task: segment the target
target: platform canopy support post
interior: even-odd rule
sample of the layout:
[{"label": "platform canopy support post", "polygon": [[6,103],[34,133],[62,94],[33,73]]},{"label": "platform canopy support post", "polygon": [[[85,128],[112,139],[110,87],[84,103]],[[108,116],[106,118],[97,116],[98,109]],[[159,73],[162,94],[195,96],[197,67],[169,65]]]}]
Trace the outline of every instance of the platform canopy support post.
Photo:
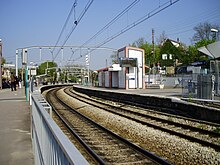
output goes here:
[{"label": "platform canopy support post", "polygon": [[28,103],[29,99],[29,90],[28,77],[28,73],[27,58],[27,49],[22,49],[22,64],[25,65],[25,90],[26,100]]}]

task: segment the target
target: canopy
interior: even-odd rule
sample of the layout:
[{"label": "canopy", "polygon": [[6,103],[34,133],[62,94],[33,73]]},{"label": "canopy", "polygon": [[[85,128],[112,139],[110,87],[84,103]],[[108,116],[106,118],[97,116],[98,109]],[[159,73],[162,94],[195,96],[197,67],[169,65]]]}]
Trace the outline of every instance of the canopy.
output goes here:
[{"label": "canopy", "polygon": [[205,46],[198,48],[198,52],[199,51],[215,59],[215,58],[219,58],[220,56],[220,41],[213,43],[206,46]]}]

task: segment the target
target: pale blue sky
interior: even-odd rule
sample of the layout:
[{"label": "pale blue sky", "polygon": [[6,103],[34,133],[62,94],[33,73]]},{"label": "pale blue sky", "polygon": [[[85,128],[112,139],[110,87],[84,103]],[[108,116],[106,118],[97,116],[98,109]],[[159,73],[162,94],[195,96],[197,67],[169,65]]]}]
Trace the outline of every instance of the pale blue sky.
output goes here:
[{"label": "pale blue sky", "polygon": [[[0,37],[3,43],[3,56],[7,62],[15,62],[15,50],[18,48],[40,45],[55,45],[60,32],[74,1],[75,0],[0,0]],[[194,33],[193,27],[200,23],[207,21],[211,23],[220,25],[220,0],[180,0],[175,4],[147,20],[103,46],[118,49],[132,43],[139,38],[144,37],[146,41],[151,42],[151,32],[153,27],[155,31],[155,41],[164,30],[167,37],[176,40],[178,37],[182,43],[189,45],[191,44],[191,39]],[[94,1],[81,21],[73,32],[66,45],[73,45],[80,46],[85,42],[109,22],[127,6],[135,0],[94,0]],[[104,41],[109,37],[119,32],[120,30],[134,22],[150,12],[154,9],[168,0],[140,0],[136,5],[114,24],[94,40],[86,46],[96,46]],[[109,56],[113,53],[109,51],[95,51],[91,53],[91,60],[90,67],[93,69],[98,69],[106,66],[106,58],[108,61],[108,65],[110,65]],[[28,54],[30,54],[29,60],[38,63],[52,58],[49,50],[42,50],[42,61],[40,61],[39,54],[39,50],[34,50]],[[88,0],[78,0],[75,10],[75,14],[77,18],[84,8]],[[74,15],[72,15],[69,23],[58,45],[61,45],[72,27],[74,20]],[[70,50],[64,49],[64,60],[69,60],[72,53]],[[78,59],[79,55],[87,53],[78,51],[79,52],[74,53],[72,60]],[[66,63],[61,61],[61,56],[59,52],[56,59],[60,63]],[[81,58],[81,64],[86,60]]]}]

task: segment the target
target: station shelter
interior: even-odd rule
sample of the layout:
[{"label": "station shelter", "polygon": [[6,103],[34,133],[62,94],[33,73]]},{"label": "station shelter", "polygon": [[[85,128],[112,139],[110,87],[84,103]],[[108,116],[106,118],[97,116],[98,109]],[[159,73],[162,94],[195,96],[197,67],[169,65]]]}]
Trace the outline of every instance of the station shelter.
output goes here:
[{"label": "station shelter", "polygon": [[112,66],[98,70],[97,69],[98,75],[99,87],[113,88],[130,89],[143,89],[145,88],[144,77],[145,73],[144,56],[144,50],[139,48],[133,47],[125,47],[123,48],[118,50],[117,56],[118,60],[118,64],[113,64]]}]

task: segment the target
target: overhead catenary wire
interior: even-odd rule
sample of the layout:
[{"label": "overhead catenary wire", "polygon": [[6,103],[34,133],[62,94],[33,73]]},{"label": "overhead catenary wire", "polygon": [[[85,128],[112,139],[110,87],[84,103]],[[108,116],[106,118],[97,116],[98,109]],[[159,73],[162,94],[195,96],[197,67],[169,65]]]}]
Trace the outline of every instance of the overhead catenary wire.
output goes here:
[{"label": "overhead catenary wire", "polygon": [[[166,32],[166,35],[170,36],[180,34],[186,33],[191,31],[192,33],[193,29],[192,26],[198,24],[202,22],[212,22],[214,20],[218,19],[220,15],[219,11],[218,13],[218,8],[216,8],[210,11],[210,10],[203,11],[202,13],[200,13],[190,18],[189,21],[184,20],[186,19],[179,20],[175,23],[174,23],[168,27],[167,26],[168,31],[164,31]],[[159,26],[158,27],[154,27],[157,31],[161,31],[165,28],[163,27]]]},{"label": "overhead catenary wire", "polygon": [[[71,30],[66,37],[62,45],[63,46],[64,46],[70,37],[74,30],[75,30],[77,26],[80,22],[88,10],[90,6],[91,6],[94,1],[95,0],[89,0],[84,9],[81,13],[79,17],[75,21],[71,29]],[[61,50],[61,47],[53,58],[53,62],[55,60]]]},{"label": "overhead catenary wire", "polygon": [[[133,28],[145,21],[157,14],[169,7],[181,0],[169,0],[164,3],[159,5],[160,6],[151,11],[147,14],[141,18],[129,25],[122,29],[117,33],[108,38],[96,46],[94,47],[98,48],[102,46],[116,38],[121,35]],[[90,51],[90,53],[95,50],[96,49],[94,49]],[[87,54],[80,56],[82,57],[86,55]]]},{"label": "overhead catenary wire", "polygon": [[[84,43],[81,45],[82,47],[89,43],[93,40],[99,35],[107,29],[113,24],[126,13],[140,1],[141,0],[135,0],[130,4],[123,10],[118,14],[109,22],[102,28],[89,39]],[[72,59],[73,55],[73,53],[70,58],[70,60]]]},{"label": "overhead catenary wire", "polygon": [[65,29],[70,19],[73,12],[74,10],[74,20],[75,18],[75,9],[77,5],[77,0],[75,0],[75,1],[72,6],[70,11],[65,22],[59,35],[54,48],[53,48],[52,52],[54,52],[55,48],[58,44],[61,38],[61,36],[62,36]]}]

